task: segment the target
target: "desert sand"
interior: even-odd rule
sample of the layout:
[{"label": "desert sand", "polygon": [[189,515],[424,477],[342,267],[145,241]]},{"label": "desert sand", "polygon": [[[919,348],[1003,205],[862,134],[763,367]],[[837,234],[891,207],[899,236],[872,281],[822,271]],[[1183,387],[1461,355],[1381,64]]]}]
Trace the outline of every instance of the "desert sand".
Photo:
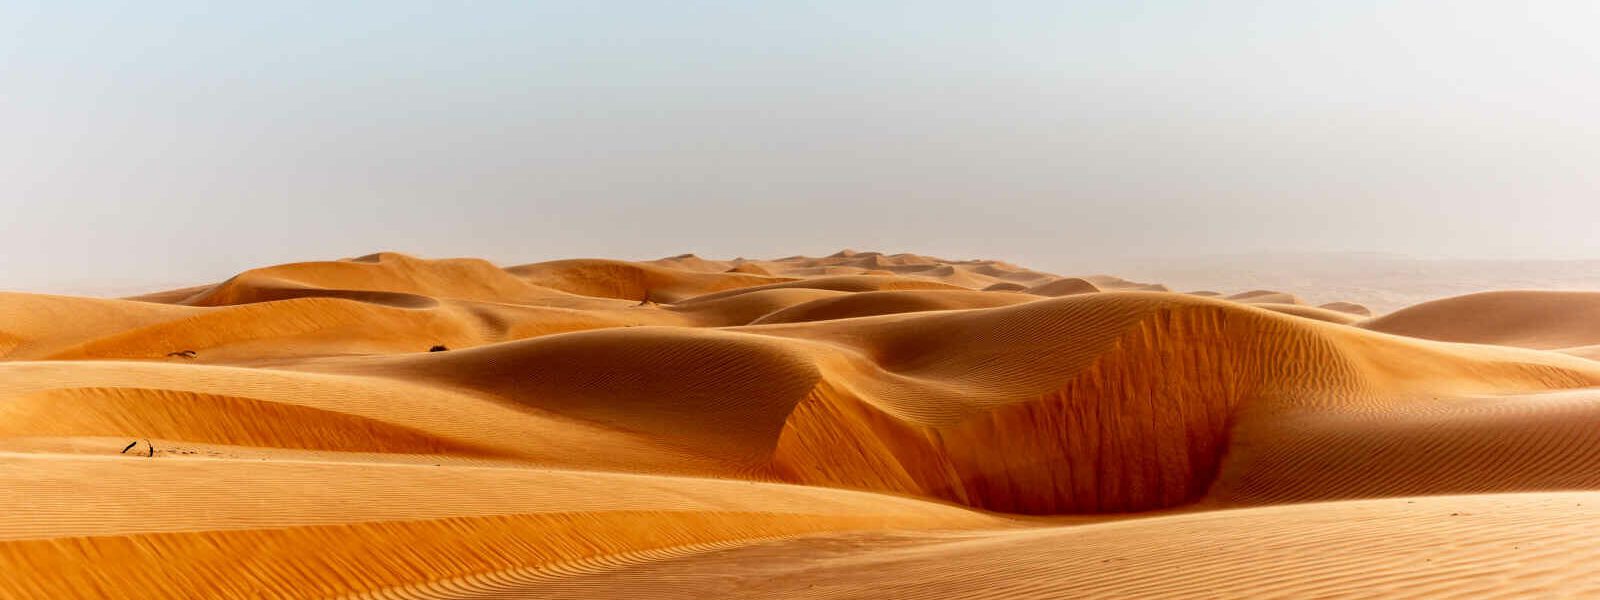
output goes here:
[{"label": "desert sand", "polygon": [[1600,595],[1600,296],[1600,292],[1503,291],[1439,299],[1379,314],[1357,302],[1308,303],[1301,295],[1265,289],[1180,291],[1103,274],[1054,275],[998,261],[845,251],[824,257],[714,260],[687,254],[653,261],[576,259],[503,267],[478,259],[429,260],[396,253],[255,268],[218,283],[115,299],[0,292],[0,589],[0,598],[436,597],[639,598],[1485,597]]}]

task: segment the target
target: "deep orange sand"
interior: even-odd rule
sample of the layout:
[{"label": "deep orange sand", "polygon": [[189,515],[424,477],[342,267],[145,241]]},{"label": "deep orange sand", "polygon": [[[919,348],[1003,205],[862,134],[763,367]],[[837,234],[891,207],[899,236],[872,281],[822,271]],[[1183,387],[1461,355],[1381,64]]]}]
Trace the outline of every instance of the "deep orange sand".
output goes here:
[{"label": "deep orange sand", "polygon": [[0,293],[0,598],[320,597],[325,596],[752,598],[1521,596],[1600,595],[1600,361],[1600,293],[1514,291],[1442,299],[1376,317],[1348,302],[1317,307],[1273,290],[1184,294],[1104,275],[1062,277],[1001,263],[846,251],[825,258],[716,261],[688,255],[647,262],[577,259],[501,268],[477,259],[426,260],[395,254],[254,269],[220,283],[120,300]]}]

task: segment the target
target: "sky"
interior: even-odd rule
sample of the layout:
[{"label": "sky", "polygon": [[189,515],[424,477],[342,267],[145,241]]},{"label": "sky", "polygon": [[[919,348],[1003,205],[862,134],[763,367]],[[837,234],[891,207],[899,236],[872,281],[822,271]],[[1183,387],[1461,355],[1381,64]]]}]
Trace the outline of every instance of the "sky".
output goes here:
[{"label": "sky", "polygon": [[430,257],[480,256],[505,264],[584,256],[644,259],[689,252],[714,257],[826,254],[845,247],[1007,260],[1067,272],[1100,261],[1234,253],[1373,252],[1453,258],[1600,258],[1600,3],[1475,1],[821,2],[37,2],[10,0],[0,13],[0,289],[48,291],[208,282],[255,266],[393,250]]}]

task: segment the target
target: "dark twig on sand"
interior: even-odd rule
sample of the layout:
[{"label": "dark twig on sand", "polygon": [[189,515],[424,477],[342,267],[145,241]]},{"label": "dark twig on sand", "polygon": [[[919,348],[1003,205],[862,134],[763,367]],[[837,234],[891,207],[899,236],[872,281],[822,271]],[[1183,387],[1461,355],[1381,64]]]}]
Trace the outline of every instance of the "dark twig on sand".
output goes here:
[{"label": "dark twig on sand", "polygon": [[138,440],[133,440],[135,441],[129,443],[120,453],[125,454],[130,450],[136,446]]}]

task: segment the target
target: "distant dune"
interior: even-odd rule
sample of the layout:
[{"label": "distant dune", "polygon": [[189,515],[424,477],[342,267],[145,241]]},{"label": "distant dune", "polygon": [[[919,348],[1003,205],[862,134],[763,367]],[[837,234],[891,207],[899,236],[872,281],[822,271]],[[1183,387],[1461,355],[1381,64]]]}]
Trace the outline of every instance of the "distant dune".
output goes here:
[{"label": "distant dune", "polygon": [[478,259],[431,260],[394,253],[253,269],[217,283],[115,300],[4,292],[0,300],[0,573],[0,598],[492,597],[830,598],[1600,595],[1592,525],[1600,515],[1600,321],[1600,292],[1501,291],[1441,299],[1379,315],[1348,300],[1312,306],[1301,295],[1262,288],[1184,293],[1108,275],[1059,276],[1000,262],[846,250],[826,257],[714,260],[689,254],[642,262],[589,258],[500,267]]},{"label": "distant dune", "polygon": [[1530,291],[1501,291],[1474,294],[1432,301],[1409,307],[1367,322],[1363,326],[1373,330],[1444,341],[1505,345],[1541,349],[1552,349],[1600,344],[1600,292]]}]

